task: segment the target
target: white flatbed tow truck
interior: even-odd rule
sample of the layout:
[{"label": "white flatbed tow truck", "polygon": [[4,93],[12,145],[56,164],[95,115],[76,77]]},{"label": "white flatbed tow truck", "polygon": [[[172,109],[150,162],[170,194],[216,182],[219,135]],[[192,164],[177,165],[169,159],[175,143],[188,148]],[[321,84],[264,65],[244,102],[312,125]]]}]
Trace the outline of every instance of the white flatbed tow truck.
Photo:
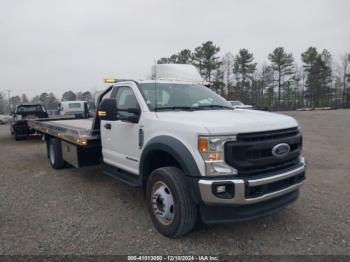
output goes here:
[{"label": "white flatbed tow truck", "polygon": [[228,223],[257,218],[289,205],[297,199],[305,177],[306,164],[302,154],[302,134],[298,123],[289,116],[252,110],[235,109],[225,100],[200,83],[201,79],[195,69],[187,65],[157,65],[158,75],[148,80],[117,80],[99,96],[98,103],[98,111],[93,119],[29,120],[31,127],[44,135],[47,143],[48,158],[52,167],[57,169],[66,167],[68,163],[75,167],[104,163],[107,174],[132,186],[143,188],[151,219],[159,232],[168,237],[178,237],[190,232],[198,219],[207,224],[218,223]]}]

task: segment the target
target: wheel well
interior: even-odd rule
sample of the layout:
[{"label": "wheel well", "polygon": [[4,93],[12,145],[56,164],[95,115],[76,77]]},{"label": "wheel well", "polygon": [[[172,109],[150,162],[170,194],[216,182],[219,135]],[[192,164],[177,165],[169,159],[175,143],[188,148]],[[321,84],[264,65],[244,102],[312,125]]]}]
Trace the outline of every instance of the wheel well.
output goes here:
[{"label": "wheel well", "polygon": [[142,172],[143,176],[143,184],[144,188],[150,175],[155,169],[167,166],[171,166],[176,167],[182,170],[183,170],[181,166],[175,158],[174,156],[167,152],[162,150],[153,150],[147,157],[144,162],[145,162]]}]

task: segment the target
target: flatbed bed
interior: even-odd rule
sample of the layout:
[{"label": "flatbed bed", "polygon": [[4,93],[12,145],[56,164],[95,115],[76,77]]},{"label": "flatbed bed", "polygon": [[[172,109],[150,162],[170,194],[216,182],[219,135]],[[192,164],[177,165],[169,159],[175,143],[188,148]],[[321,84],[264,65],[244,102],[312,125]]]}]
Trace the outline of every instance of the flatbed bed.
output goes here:
[{"label": "flatbed bed", "polygon": [[[100,130],[100,119],[96,111],[94,118],[75,119],[71,117],[63,117],[29,120],[28,121],[28,125],[38,133],[44,135],[47,144],[48,158],[50,159],[53,154],[52,150],[57,150],[60,156],[56,161],[50,161],[51,165],[55,168],[58,166],[63,167],[63,163],[67,163],[76,167],[91,165],[95,165],[101,163],[102,157],[102,152]],[[99,105],[104,95],[110,91],[114,86],[110,86],[106,90],[102,92],[98,98],[97,103]],[[50,146],[49,141],[54,141],[55,143],[54,147]]]},{"label": "flatbed bed", "polygon": [[102,153],[101,152],[101,147],[100,134],[99,130],[95,130],[93,127],[95,123],[94,118],[84,119],[60,118],[49,118],[45,119],[28,120],[28,123],[36,132],[44,135],[47,142],[50,138],[54,137],[58,139],[62,153],[62,157],[64,161],[76,167],[79,167],[89,165],[94,165],[100,163]]},{"label": "flatbed bed", "polygon": [[78,145],[85,145],[100,139],[99,133],[94,133],[92,128],[93,124],[93,118],[85,119],[73,119],[69,118],[65,119],[59,118],[52,118],[54,119],[47,118],[49,119],[31,120],[28,121],[29,125],[38,132],[43,134],[52,136],[57,137],[68,142]]}]

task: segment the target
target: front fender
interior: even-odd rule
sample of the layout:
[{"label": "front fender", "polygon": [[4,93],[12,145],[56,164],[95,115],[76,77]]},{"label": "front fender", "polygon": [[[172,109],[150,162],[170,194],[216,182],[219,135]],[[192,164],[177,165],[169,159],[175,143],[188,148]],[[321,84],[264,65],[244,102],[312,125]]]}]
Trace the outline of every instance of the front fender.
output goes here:
[{"label": "front fender", "polygon": [[201,175],[195,160],[190,152],[184,144],[179,140],[169,136],[159,136],[153,138],[146,144],[141,156],[140,161],[139,174],[143,177],[147,176],[148,163],[147,158],[152,152],[157,151],[162,151],[166,152],[172,156],[177,161],[184,172],[186,176],[196,177],[200,177]]}]

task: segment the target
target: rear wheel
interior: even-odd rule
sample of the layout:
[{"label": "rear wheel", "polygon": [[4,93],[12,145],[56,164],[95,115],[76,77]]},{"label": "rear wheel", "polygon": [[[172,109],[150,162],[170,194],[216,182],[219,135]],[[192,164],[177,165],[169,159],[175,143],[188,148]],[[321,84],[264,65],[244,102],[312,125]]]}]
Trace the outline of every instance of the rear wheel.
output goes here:
[{"label": "rear wheel", "polygon": [[62,152],[61,143],[58,139],[54,138],[51,138],[48,143],[48,155],[49,161],[53,169],[60,169],[64,167],[64,161],[62,156]]},{"label": "rear wheel", "polygon": [[13,134],[16,141],[23,140],[26,138],[24,135],[20,135],[16,132],[18,131],[13,131]]},{"label": "rear wheel", "polygon": [[147,191],[146,193],[148,209],[154,225],[160,233],[168,237],[178,237],[184,235],[192,230],[197,220],[197,208],[190,195],[184,175],[180,169],[173,167],[163,167],[153,171],[147,182]]}]

